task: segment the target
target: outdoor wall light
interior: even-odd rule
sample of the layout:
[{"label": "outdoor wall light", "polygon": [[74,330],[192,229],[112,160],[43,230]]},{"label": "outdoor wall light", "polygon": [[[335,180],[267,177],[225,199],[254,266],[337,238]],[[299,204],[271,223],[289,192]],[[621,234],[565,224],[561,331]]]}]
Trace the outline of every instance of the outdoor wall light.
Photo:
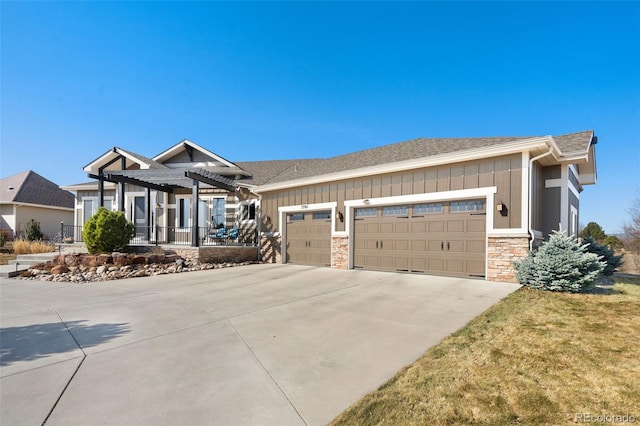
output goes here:
[{"label": "outdoor wall light", "polygon": [[502,202],[501,201],[497,204],[496,205],[496,209],[500,214],[502,216],[507,216],[508,214],[508,209],[506,205]]},{"label": "outdoor wall light", "polygon": [[370,204],[370,200],[369,199],[365,199],[364,201],[363,199],[363,204],[368,205]]},{"label": "outdoor wall light", "polygon": [[335,217],[336,217],[336,220],[340,221],[338,222],[343,222],[344,220],[343,214],[339,211],[337,211]]}]

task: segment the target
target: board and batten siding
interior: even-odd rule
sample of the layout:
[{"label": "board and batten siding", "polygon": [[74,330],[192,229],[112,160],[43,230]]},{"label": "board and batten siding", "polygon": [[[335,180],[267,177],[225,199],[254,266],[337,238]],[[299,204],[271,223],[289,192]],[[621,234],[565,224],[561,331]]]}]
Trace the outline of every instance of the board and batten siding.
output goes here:
[{"label": "board and batten siding", "polygon": [[[497,186],[495,201],[504,203],[508,210],[507,216],[494,215],[493,229],[521,228],[522,184],[522,157],[518,154],[490,159],[384,174],[285,189],[263,192],[262,197],[261,215],[263,222],[263,230],[269,232],[277,231],[278,207],[336,202],[338,211],[344,212],[344,202],[348,200],[373,198],[430,193]],[[335,231],[345,231],[345,224],[338,220]]]}]

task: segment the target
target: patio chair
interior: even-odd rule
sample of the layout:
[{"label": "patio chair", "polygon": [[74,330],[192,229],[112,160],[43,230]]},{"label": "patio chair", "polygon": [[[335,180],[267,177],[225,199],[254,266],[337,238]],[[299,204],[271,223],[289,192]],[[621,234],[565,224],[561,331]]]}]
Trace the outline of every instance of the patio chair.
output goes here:
[{"label": "patio chair", "polygon": [[237,228],[231,228],[228,233],[227,238],[229,240],[237,240],[239,236],[239,229]]}]

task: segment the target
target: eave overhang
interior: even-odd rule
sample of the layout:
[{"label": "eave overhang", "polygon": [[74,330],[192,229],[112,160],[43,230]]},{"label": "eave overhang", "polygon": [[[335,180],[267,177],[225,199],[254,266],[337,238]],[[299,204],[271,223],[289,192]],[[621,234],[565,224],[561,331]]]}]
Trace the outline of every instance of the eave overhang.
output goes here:
[{"label": "eave overhang", "polygon": [[560,150],[551,136],[544,136],[518,140],[490,147],[486,147],[402,161],[377,165],[358,169],[313,176],[281,182],[255,186],[254,191],[259,193],[301,186],[369,176],[436,166],[513,154],[528,151],[534,155],[548,151],[549,147],[553,147],[552,157],[557,161],[561,156]]}]

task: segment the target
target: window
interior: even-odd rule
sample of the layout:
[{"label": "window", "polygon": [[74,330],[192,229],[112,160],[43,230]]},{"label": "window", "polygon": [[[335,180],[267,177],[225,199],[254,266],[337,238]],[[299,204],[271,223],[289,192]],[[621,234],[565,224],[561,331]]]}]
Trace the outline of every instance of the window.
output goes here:
[{"label": "window", "polygon": [[225,198],[213,198],[212,209],[212,221],[214,225],[225,224],[226,222],[226,211]]},{"label": "window", "polygon": [[241,205],[240,219],[243,220],[255,220],[256,218],[256,205],[254,201],[250,201],[252,202],[245,203]]},{"label": "window", "polygon": [[484,200],[469,200],[471,201],[466,201],[452,202],[450,205],[450,211],[453,212],[476,211],[484,210],[485,206]]},{"label": "window", "polygon": [[295,221],[304,220],[304,214],[302,213],[295,213],[297,214],[292,214],[288,216],[290,221]]},{"label": "window", "polygon": [[442,213],[443,209],[442,203],[431,203],[427,204],[413,205],[413,215],[419,214]]},{"label": "window", "polygon": [[[97,212],[99,205],[99,200],[96,198],[91,198],[87,199],[83,199],[83,223],[85,223]],[[111,199],[104,199],[104,207],[108,210],[112,210],[112,206],[113,200]]]},{"label": "window", "polygon": [[408,213],[408,207],[406,206],[391,206],[387,207],[383,207],[382,214],[384,216],[406,216]]},{"label": "window", "polygon": [[181,228],[185,228],[190,226],[190,205],[189,198],[178,198],[177,202],[178,206],[177,213],[177,227]]},{"label": "window", "polygon": [[377,208],[359,208],[361,209],[356,209],[355,213],[355,217],[357,218],[362,217],[373,217],[377,216]]},{"label": "window", "polygon": [[313,212],[312,217],[313,220],[320,220],[327,219],[331,219],[331,212],[329,211],[322,211],[320,212]]}]

